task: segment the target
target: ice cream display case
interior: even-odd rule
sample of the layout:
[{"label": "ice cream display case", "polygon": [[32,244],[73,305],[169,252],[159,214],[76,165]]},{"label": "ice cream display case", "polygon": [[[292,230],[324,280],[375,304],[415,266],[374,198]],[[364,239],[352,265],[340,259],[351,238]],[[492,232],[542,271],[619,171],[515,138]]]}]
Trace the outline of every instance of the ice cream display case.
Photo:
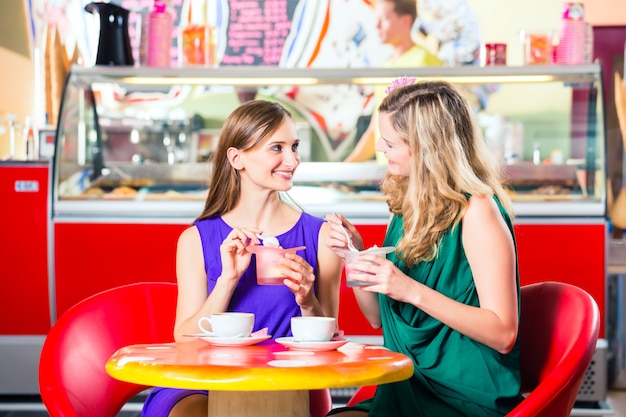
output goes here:
[{"label": "ice cream display case", "polygon": [[[387,217],[383,205],[377,204],[377,186],[386,169],[373,163],[349,164],[340,162],[354,144],[359,117],[371,109],[371,94],[375,85],[387,84],[407,70],[395,69],[286,69],[255,67],[204,69],[169,69],[118,67],[73,67],[67,80],[59,118],[55,162],[54,215],[60,217],[97,213],[101,215],[123,216],[165,214],[190,218],[195,215],[209,185],[210,157],[224,119],[243,100],[254,98],[277,100],[291,110],[298,124],[304,162],[296,174],[296,196],[321,203],[320,212],[326,211],[326,204],[358,202],[361,211],[370,201],[383,212],[373,211],[374,217]],[[602,216],[604,212],[604,135],[600,65],[579,66],[467,67],[412,70],[412,76],[428,79],[446,79],[461,86],[475,103],[485,138],[504,165],[518,216]],[[332,96],[346,99],[343,107]],[[191,202],[181,211],[180,201]],[[341,123],[332,121],[339,116],[345,116]],[[165,208],[164,203],[171,203],[172,210]],[[360,217],[357,210],[351,216]]]},{"label": "ice cream display case", "polygon": [[[178,235],[201,212],[209,184],[212,154],[224,119],[240,103],[253,97],[279,101],[292,112],[301,142],[302,163],[295,174],[291,197],[307,210],[320,216],[339,211],[360,227],[366,243],[381,245],[389,213],[378,188],[387,168],[375,162],[342,163],[359,136],[359,122],[372,112],[372,92],[377,85],[388,85],[408,70],[359,68],[339,69],[315,68],[296,69],[255,67],[190,68],[72,67],[64,91],[57,128],[52,184],[53,268],[51,272],[57,316],[86,295],[120,284],[143,280],[174,280],[175,246]],[[523,283],[550,279],[579,283],[603,304],[605,260],[605,136],[600,64],[561,66],[556,65],[429,68],[410,70],[417,79],[445,79],[463,88],[476,110],[485,139],[502,165],[515,209],[520,268]],[[367,328],[347,288],[341,304],[340,324],[347,334],[379,334]],[[585,268],[571,260],[585,258]],[[588,241],[598,241],[590,250]]]}]

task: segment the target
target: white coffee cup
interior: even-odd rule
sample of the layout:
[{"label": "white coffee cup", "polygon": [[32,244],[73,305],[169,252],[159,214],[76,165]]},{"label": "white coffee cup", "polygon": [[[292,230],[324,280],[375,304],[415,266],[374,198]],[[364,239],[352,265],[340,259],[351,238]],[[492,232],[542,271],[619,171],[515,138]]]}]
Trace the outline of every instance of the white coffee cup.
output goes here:
[{"label": "white coffee cup", "polygon": [[[210,317],[201,317],[198,322],[198,326],[202,332],[207,334],[209,336],[214,336],[226,338],[238,338],[250,336],[254,326],[254,313],[234,312],[213,313]],[[203,326],[205,322],[210,325],[210,329]]]},{"label": "white coffee cup", "polygon": [[309,316],[304,316],[300,317],[291,317],[291,330],[295,341],[327,341],[331,340],[336,330],[336,319],[333,317]]}]

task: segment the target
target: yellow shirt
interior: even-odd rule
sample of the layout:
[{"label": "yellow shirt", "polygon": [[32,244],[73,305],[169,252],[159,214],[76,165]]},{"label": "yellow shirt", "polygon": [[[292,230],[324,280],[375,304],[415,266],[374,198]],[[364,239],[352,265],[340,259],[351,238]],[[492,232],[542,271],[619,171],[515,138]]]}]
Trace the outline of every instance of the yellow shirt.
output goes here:
[{"label": "yellow shirt", "polygon": [[[389,59],[382,67],[389,68],[414,68],[430,66],[443,66],[443,62],[435,55],[422,46],[415,45],[397,59]],[[379,138],[380,134],[378,127],[377,107],[378,107],[386,95],[385,91],[388,86],[384,85],[375,87],[374,96],[376,107],[372,115],[375,129],[375,136],[376,142]],[[387,163],[386,159],[383,153],[376,151],[376,160],[380,163]],[[407,73],[402,75],[408,77],[412,75],[409,69]]]}]

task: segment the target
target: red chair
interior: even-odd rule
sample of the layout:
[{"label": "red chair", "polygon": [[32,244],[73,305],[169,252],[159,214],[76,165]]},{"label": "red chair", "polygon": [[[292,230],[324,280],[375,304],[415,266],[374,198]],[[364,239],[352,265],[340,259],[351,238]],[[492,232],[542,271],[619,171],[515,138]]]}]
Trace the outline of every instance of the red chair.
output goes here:
[{"label": "red chair", "polygon": [[[39,387],[42,400],[51,417],[115,417],[128,401],[148,387],[115,380],[105,372],[105,363],[114,352],[125,345],[144,343],[164,343],[173,341],[177,288],[175,283],[151,282],[132,284],[114,288],[94,295],[78,303],[61,316],[48,333],[42,349],[39,367]],[[333,407],[330,389],[310,391],[310,409],[313,417],[323,417]]]},{"label": "red chair", "polygon": [[[506,417],[569,417],[583,380],[593,357],[599,332],[599,309],[593,298],[581,288],[569,284],[557,282],[543,282],[521,287],[521,312],[520,327],[522,392],[528,396]],[[347,403],[351,405],[373,396],[376,386],[366,386],[360,388]]]}]

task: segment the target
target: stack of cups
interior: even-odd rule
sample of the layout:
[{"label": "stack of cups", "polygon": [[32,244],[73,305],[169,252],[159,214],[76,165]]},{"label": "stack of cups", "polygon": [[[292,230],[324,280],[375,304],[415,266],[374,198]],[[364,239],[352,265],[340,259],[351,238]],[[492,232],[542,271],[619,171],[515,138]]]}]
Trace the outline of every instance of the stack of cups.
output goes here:
[{"label": "stack of cups", "polygon": [[584,18],[584,8],[582,3],[566,2],[563,6],[563,10],[560,27],[560,39],[556,55],[556,62],[559,64],[582,64],[586,63],[585,56],[586,24]]}]

